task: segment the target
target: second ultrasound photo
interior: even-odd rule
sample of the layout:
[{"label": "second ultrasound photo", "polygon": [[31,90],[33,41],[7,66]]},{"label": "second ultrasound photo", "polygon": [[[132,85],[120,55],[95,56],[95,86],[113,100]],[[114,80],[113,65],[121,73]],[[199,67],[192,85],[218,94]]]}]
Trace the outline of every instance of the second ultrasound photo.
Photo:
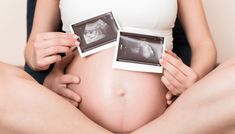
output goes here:
[{"label": "second ultrasound photo", "polygon": [[147,72],[160,73],[162,72],[162,68],[159,62],[159,60],[161,56],[164,51],[165,46],[164,43],[164,37],[140,33],[136,33],[128,31],[129,32],[122,32],[124,31],[120,32],[119,43],[116,52],[116,54],[114,62],[114,68],[127,70],[138,71]]}]

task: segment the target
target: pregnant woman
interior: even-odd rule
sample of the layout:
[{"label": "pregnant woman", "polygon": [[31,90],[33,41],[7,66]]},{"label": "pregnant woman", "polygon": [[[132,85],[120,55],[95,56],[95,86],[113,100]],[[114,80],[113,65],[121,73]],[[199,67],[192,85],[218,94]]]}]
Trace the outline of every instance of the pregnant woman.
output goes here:
[{"label": "pregnant woman", "polygon": [[[112,64],[114,55],[115,48],[111,48],[106,50],[85,58],[81,58],[77,52],[73,61],[68,67],[66,72],[80,77],[82,83],[69,86],[72,91],[74,91],[80,95],[82,99],[79,109],[88,117],[103,127],[113,132],[131,132],[158,117],[166,110],[167,105],[165,96],[167,91],[160,79],[162,75],[158,74],[145,73],[116,70],[112,68]],[[128,28],[139,29],[152,33],[154,32],[166,36],[166,45],[167,50],[172,50],[172,29],[174,25],[177,13],[177,0],[150,0],[146,1],[124,0],[115,1],[105,0],[97,2],[90,0],[83,1],[71,0],[60,0],[60,5],[61,17],[63,24],[63,30],[66,32],[71,32],[68,25],[100,14],[111,11],[115,14],[122,29]],[[180,10],[186,10],[181,12],[182,19],[185,19],[185,26],[190,25],[188,29],[188,34],[192,39],[191,44],[200,50],[199,44],[204,45],[203,49],[211,50],[214,51],[213,42],[207,43],[193,41],[200,37],[194,36],[193,25],[194,21],[186,17],[186,15],[190,15],[187,10],[187,2],[180,0],[179,5]],[[208,59],[204,61],[199,56],[198,50],[193,50],[193,58],[200,58],[200,60],[196,59],[193,59],[192,68],[201,76],[208,72],[214,60],[213,53],[211,54],[200,53],[200,55],[208,56]],[[203,17],[194,15],[195,19],[200,19],[201,23],[205,21]],[[83,5],[87,8],[77,8],[79,4]],[[202,29],[207,29],[206,25],[201,25]],[[199,70],[199,65],[203,66],[204,70]],[[208,38],[208,33],[202,33]],[[210,62],[206,64],[203,62]]]},{"label": "pregnant woman", "polygon": [[[210,103],[212,99],[221,100],[230,100],[220,95],[221,92],[227,95],[230,90],[229,83],[221,84],[221,86],[211,86],[210,82],[217,82],[222,78],[224,78],[223,73],[232,72],[233,62],[227,63],[225,68],[215,72],[197,84],[193,85],[196,80],[201,78],[213,68],[215,61],[215,52],[214,45],[209,32],[202,8],[201,2],[197,0],[185,1],[187,0],[155,0],[143,1],[125,0],[113,1],[104,0],[96,2],[88,0],[87,1],[67,0],[38,0],[37,5],[33,29],[26,51],[26,61],[34,70],[46,70],[51,64],[61,60],[59,53],[67,53],[74,49],[79,43],[74,35],[62,33],[54,33],[58,28],[60,19],[62,19],[64,32],[70,32],[68,26],[72,23],[112,10],[115,14],[122,28],[130,27],[158,33],[166,36],[167,46],[168,51],[172,49],[172,30],[177,12],[177,4],[178,6],[179,16],[185,28],[193,53],[192,58],[191,69],[183,64],[179,58],[170,51],[164,55],[161,63],[165,69],[164,75],[147,73],[125,71],[112,69],[112,61],[114,53],[114,48],[108,49],[85,58],[81,58],[76,52],[72,62],[67,68],[67,75],[60,74],[56,76],[57,71],[53,71],[48,77],[45,82],[47,86],[64,97],[77,106],[81,98],[82,98],[79,108],[82,112],[93,121],[97,123],[101,128],[81,114],[78,109],[72,107],[56,95],[47,90],[40,90],[42,87],[33,82],[25,79],[32,79],[24,74],[19,77],[14,77],[17,73],[7,77],[17,81],[18,86],[25,87],[23,92],[17,91],[12,102],[17,102],[17,107],[12,106],[9,99],[13,97],[14,86],[2,85],[2,89],[9,89],[7,93],[3,91],[3,96],[8,96],[3,98],[2,102],[8,102],[9,106],[3,109],[4,113],[3,125],[0,126],[4,132],[27,133],[73,133],[86,132],[93,133],[99,131],[103,133],[105,131],[102,127],[110,131],[120,133],[133,131],[148,133],[177,133],[216,132],[217,128],[212,130],[208,126],[214,123],[218,125],[222,131],[227,130],[234,121],[225,122],[221,117],[229,107],[223,107],[223,103]],[[176,102],[166,110],[167,106],[166,101],[171,104],[171,96],[182,94]],[[225,108],[219,113],[209,114],[211,106],[216,109]],[[219,119],[215,123],[208,115],[213,115]],[[24,119],[21,115],[28,115],[26,119],[19,123],[16,121]],[[2,64],[2,68],[6,70],[11,70],[6,65]],[[208,118],[208,122],[198,119],[197,117]],[[52,84],[61,85],[60,88],[53,88]],[[230,110],[228,117],[235,115]],[[54,68],[61,68],[58,62]],[[75,76],[80,77],[80,82],[78,85],[78,81]],[[196,109],[201,110],[201,113],[196,113]],[[31,98],[34,104],[29,104]],[[57,84],[58,76],[61,81]],[[217,91],[212,93],[212,88]],[[14,113],[13,117],[8,113]],[[193,125],[193,129],[188,128]],[[9,83],[8,78],[5,82]],[[181,93],[188,89],[184,94]],[[25,99],[20,100],[21,96]],[[184,119],[181,123],[177,122]],[[221,78],[215,77],[221,75]],[[66,128],[61,126],[66,125]]]},{"label": "pregnant woman", "polygon": [[[103,127],[114,132],[130,132],[140,127],[158,117],[165,111],[167,106],[166,99],[167,88],[170,90],[167,96],[177,95],[181,94],[184,90],[192,85],[196,80],[196,76],[201,78],[213,68],[215,61],[215,52],[214,45],[210,36],[201,6],[200,2],[191,3],[184,0],[150,0],[146,1],[122,0],[116,1],[105,0],[96,2],[89,0],[84,1],[72,0],[52,0],[45,5],[44,0],[39,0],[37,3],[34,26],[29,41],[28,47],[26,50],[26,61],[34,69],[43,70],[48,68],[49,64],[60,60],[58,53],[68,52],[77,44],[79,44],[71,34],[51,33],[44,34],[44,32],[52,32],[58,28],[58,23],[61,18],[63,25],[63,31],[70,33],[69,25],[110,11],[114,13],[120,25],[123,29],[128,28],[140,29],[146,32],[157,33],[166,37],[166,46],[167,50],[172,50],[172,29],[174,25],[178,9],[179,11],[179,16],[183,23],[190,41],[193,55],[191,68],[187,67],[186,70],[182,62],[179,62],[181,66],[172,67],[170,62],[181,61],[169,54],[165,57],[163,57],[165,70],[164,75],[158,74],[134,72],[113,69],[112,64],[115,48],[111,48],[92,55],[86,58],[81,58],[77,52],[73,61],[67,68],[66,73],[80,78],[80,84],[72,84],[67,87],[71,93],[61,94],[75,103],[82,97],[82,101],[79,108],[85,115]],[[196,4],[195,13],[191,13],[191,6]],[[48,78],[45,83],[53,81]],[[38,46],[43,49],[40,52]],[[177,79],[171,80],[174,76]],[[108,116],[112,112],[112,117]],[[184,78],[185,75],[190,78]],[[179,78],[174,75],[178,74]],[[205,60],[204,56],[208,57]],[[50,86],[46,86],[52,89]]]},{"label": "pregnant woman", "polygon": [[[164,85],[163,82],[167,85],[171,77],[175,77],[170,67],[166,68],[165,75],[161,80],[162,74],[157,74],[126,71],[113,69],[112,66],[115,48],[113,47],[82,59],[77,52],[77,50],[73,61],[67,68],[66,72],[80,77],[80,84],[73,84],[69,86],[71,90],[80,95],[82,99],[79,109],[88,117],[103,127],[113,132],[131,132],[158,117],[166,110],[167,104],[166,94],[167,90]],[[82,1],[72,0],[60,0],[59,4],[62,22],[63,22],[63,31],[70,33],[69,25],[110,11],[113,11],[122,29],[138,29],[146,32],[157,33],[163,36],[166,36],[166,46],[167,50],[171,50],[173,44],[172,31],[175,21],[179,4],[179,8],[180,16],[185,25],[193,51],[192,69],[188,67],[183,73],[189,70],[200,77],[204,76],[207,72],[211,70],[215,60],[214,45],[210,37],[206,23],[200,7],[201,7],[200,2],[194,2],[198,7],[194,10],[198,12],[191,15],[188,9],[193,4],[184,1],[170,0],[151,0],[145,1],[125,0],[114,1],[106,0],[95,2],[91,0]],[[182,83],[189,81],[187,80],[176,81],[176,85],[182,86]],[[173,92],[171,94],[178,95],[183,91]],[[193,24],[197,23],[198,21],[197,30]],[[199,30],[201,35],[195,35]],[[206,56],[207,60],[202,60],[204,56]],[[195,19],[188,18],[189,15]],[[177,58],[170,57],[172,58],[177,61]],[[194,79],[194,75],[190,77]],[[181,73],[178,75],[181,77]]]}]

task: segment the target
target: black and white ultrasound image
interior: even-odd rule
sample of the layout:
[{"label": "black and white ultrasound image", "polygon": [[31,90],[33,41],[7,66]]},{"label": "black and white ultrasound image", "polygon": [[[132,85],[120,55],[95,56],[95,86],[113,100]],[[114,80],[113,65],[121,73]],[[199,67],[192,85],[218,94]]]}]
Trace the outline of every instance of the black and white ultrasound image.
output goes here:
[{"label": "black and white ultrasound image", "polygon": [[83,35],[83,36],[85,40],[86,44],[90,44],[99,40],[103,39],[107,36],[110,29],[110,27],[107,23],[100,19],[95,22],[86,24],[85,29]]},{"label": "black and white ultrasound image", "polygon": [[160,37],[145,35],[135,34],[131,33],[121,32],[120,35],[119,47],[118,50],[117,61],[127,62],[131,63],[144,64],[149,65],[160,66],[159,61],[159,59],[163,51],[164,37]]},{"label": "black and white ultrasound image", "polygon": [[117,40],[118,28],[116,21],[113,16],[111,12],[104,14],[87,20],[73,25],[72,26],[73,29],[75,34],[79,36],[80,46],[82,52],[85,52],[90,50],[107,44]]}]

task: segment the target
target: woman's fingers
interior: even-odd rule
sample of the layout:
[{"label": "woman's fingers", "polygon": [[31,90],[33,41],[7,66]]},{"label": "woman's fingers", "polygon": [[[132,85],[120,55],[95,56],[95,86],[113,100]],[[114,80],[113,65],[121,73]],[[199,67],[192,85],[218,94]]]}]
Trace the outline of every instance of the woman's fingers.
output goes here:
[{"label": "woman's fingers", "polygon": [[169,61],[167,62],[176,68],[180,70],[178,71],[181,71],[183,74],[187,76],[187,74],[189,74],[193,73],[191,68],[186,65],[180,60],[176,58],[169,54],[165,53],[162,55],[162,56],[164,60]]},{"label": "woman's fingers", "polygon": [[168,91],[166,95],[167,104],[170,105],[176,100],[178,96],[174,96],[171,92],[172,91]]},{"label": "woman's fingers", "polygon": [[59,80],[59,82],[62,86],[63,84],[64,86],[65,87],[58,92],[63,96],[68,98],[77,102],[80,102],[81,101],[81,97],[71,89],[67,88],[67,86],[66,85],[71,84],[78,84],[80,81],[80,79],[73,75],[68,74],[64,74],[66,75],[61,76]]},{"label": "woman's fingers", "polygon": [[187,76],[178,69],[178,67],[176,67],[171,64],[166,60],[162,59],[164,60],[160,60],[160,64],[164,67],[164,69],[177,79],[179,82],[184,82],[186,80]]},{"label": "woman's fingers", "polygon": [[[168,53],[163,54],[161,61],[160,59],[160,63],[164,68],[164,70],[162,80],[164,84],[173,95],[179,95],[185,91],[188,88],[194,84],[197,78],[197,76],[195,72],[189,67],[182,62],[180,58],[177,57],[177,55],[170,51],[166,52]],[[170,101],[169,102],[170,104]]]},{"label": "woman's fingers", "polygon": [[35,52],[35,62],[37,66],[41,68],[45,66],[49,66],[51,64],[56,63],[56,62],[61,60],[62,56],[56,53],[66,53],[70,51],[69,48],[65,47],[54,46],[56,47],[51,47],[47,49],[35,50],[38,52]]},{"label": "woman's fingers", "polygon": [[[70,52],[74,51],[77,47],[78,46],[74,46],[70,48]],[[77,45],[80,45],[80,42],[78,42],[79,44]]]},{"label": "woman's fingers", "polygon": [[178,59],[180,59],[175,53],[170,50],[166,50],[166,54],[167,53],[174,57]]},{"label": "woman's fingers", "polygon": [[42,55],[42,57],[48,57],[46,56],[56,55],[62,53],[66,53],[70,52],[70,48],[69,47],[59,46],[51,46],[53,47],[46,48]]},{"label": "woman's fingers", "polygon": [[170,105],[172,104],[172,101],[173,95],[169,90],[166,95],[167,104]]},{"label": "woman's fingers", "polygon": [[59,83],[64,84],[79,84],[80,80],[79,78],[73,75],[69,74],[64,74],[66,75],[61,76],[59,82]]},{"label": "woman's fingers", "polygon": [[172,94],[177,96],[178,95],[180,94],[180,91],[171,84],[165,77],[166,76],[162,76],[161,79],[161,80],[163,83]]},{"label": "woman's fingers", "polygon": [[79,105],[79,102],[77,102],[68,98],[61,96],[68,101],[73,105],[76,107],[80,106]]},{"label": "woman's fingers", "polygon": [[45,40],[57,38],[71,38],[78,39],[78,36],[74,34],[59,32],[47,32],[45,33],[41,33],[37,35],[36,40]]},{"label": "woman's fingers", "polygon": [[77,36],[73,34],[63,33],[56,33],[50,32],[52,33],[42,33],[38,35],[37,36],[34,44],[34,48],[39,49],[48,48],[54,46],[62,46],[71,47],[78,46],[80,44],[77,40]]},{"label": "woman's fingers", "polygon": [[52,56],[40,59],[36,60],[36,63],[39,68],[47,68],[51,65],[49,64],[52,64],[56,62],[61,60],[61,56],[59,55],[52,55]]},{"label": "woman's fingers", "polygon": [[[168,54],[164,54],[163,58],[165,62],[163,63],[165,64],[167,65],[165,66],[169,66],[165,68],[165,67],[163,68],[168,69],[169,72],[179,81],[183,84],[186,86],[184,87],[189,87],[194,83],[197,81],[198,77],[198,76],[193,70],[193,69],[186,65],[180,60],[175,58],[172,56]],[[185,76],[183,80],[182,77],[182,76]],[[179,75],[182,74],[184,75]],[[172,71],[169,71],[170,70]]]},{"label": "woman's fingers", "polygon": [[79,102],[81,101],[81,98],[78,94],[71,90],[67,88],[62,88],[64,89],[60,89],[59,94],[63,96],[64,97],[68,98],[74,101]]},{"label": "woman's fingers", "polygon": [[70,52],[80,44],[77,40],[78,38],[79,37],[74,34],[72,34],[57,32],[47,32],[49,33],[44,33],[38,34],[35,41],[33,45],[33,50],[34,54],[33,58],[32,58],[35,64],[34,66],[40,70],[43,70],[50,66],[50,64],[57,62],[61,57],[59,58],[60,55],[58,54],[63,53],[68,53]]},{"label": "woman's fingers", "polygon": [[184,88],[184,85],[177,80],[177,78],[176,78],[166,70],[164,70],[163,74],[166,79],[171,82],[172,85],[176,88],[182,92]]},{"label": "woman's fingers", "polygon": [[63,57],[61,61],[56,63],[55,66],[55,70],[59,70],[60,72],[64,72],[64,69],[72,62],[74,58],[74,54],[72,53],[71,53],[67,54],[67,55]]},{"label": "woman's fingers", "polygon": [[45,49],[46,48],[52,47],[54,46],[58,46],[71,47],[78,46],[79,44],[79,43],[76,39],[72,38],[53,38],[55,39],[42,40],[41,42],[43,43],[40,43],[44,45],[40,46]]},{"label": "woman's fingers", "polygon": [[169,90],[166,94],[166,99],[168,100],[172,100],[170,99],[174,96],[173,95]]}]

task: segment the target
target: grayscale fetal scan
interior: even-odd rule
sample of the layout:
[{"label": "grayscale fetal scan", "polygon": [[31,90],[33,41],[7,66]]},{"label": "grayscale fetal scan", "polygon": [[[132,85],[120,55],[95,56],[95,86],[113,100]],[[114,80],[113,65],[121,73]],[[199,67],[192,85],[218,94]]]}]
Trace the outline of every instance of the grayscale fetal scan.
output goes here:
[{"label": "grayscale fetal scan", "polygon": [[108,12],[108,13],[103,14],[86,20],[72,25],[72,28],[75,34],[79,36],[80,46],[81,51],[84,53],[90,50],[106,45],[117,40],[118,30],[118,25],[114,17],[113,16],[112,12]]},{"label": "grayscale fetal scan", "polygon": [[108,34],[108,29],[110,29],[110,26],[105,22],[102,20],[100,19],[96,21],[95,22],[86,24],[85,28],[84,33],[83,35],[87,45],[88,44],[89,44],[102,39],[106,37]]},{"label": "grayscale fetal scan", "polygon": [[159,59],[163,51],[163,47],[164,39],[163,37],[150,36],[146,35],[142,35],[130,33],[123,33],[123,31],[120,35],[120,39],[119,44],[117,59],[118,61],[134,63],[143,64],[160,66],[159,61]]}]

